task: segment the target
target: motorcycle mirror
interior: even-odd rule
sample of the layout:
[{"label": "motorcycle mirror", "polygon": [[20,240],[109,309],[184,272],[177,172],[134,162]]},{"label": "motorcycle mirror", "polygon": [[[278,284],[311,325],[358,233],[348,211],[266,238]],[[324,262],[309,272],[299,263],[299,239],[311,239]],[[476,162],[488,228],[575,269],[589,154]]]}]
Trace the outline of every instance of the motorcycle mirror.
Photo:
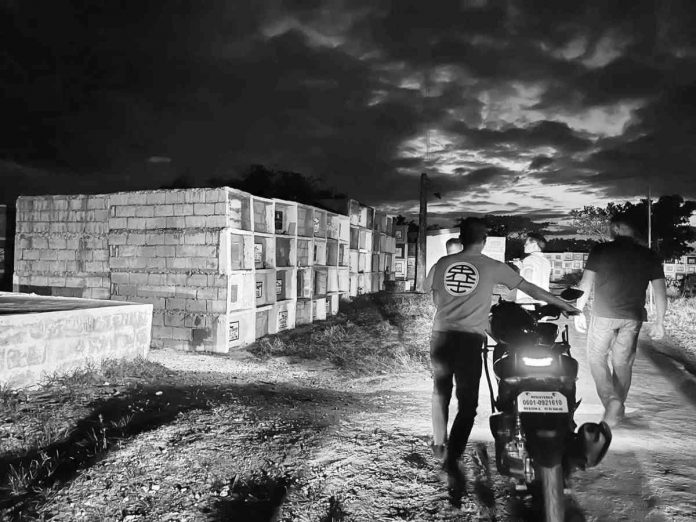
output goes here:
[{"label": "motorcycle mirror", "polygon": [[577,289],[568,287],[561,292],[560,296],[563,300],[568,301],[573,301],[577,299],[583,295],[584,291]]}]

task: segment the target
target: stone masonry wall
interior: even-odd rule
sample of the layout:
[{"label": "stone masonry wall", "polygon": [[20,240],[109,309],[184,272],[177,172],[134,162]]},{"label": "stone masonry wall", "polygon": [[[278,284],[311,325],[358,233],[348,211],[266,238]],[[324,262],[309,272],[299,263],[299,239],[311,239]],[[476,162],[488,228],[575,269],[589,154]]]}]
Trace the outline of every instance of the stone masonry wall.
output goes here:
[{"label": "stone masonry wall", "polygon": [[[15,387],[31,386],[39,383],[45,374],[62,373],[82,366],[89,361],[97,363],[106,358],[131,358],[147,356],[150,344],[152,310],[150,305],[134,304],[99,306],[98,302],[89,301],[80,303],[84,308],[79,309],[28,314],[6,314],[0,316],[0,382]],[[4,294],[2,298],[11,300],[13,294]],[[35,297],[37,301],[49,299],[62,299]]]},{"label": "stone masonry wall", "polygon": [[227,276],[220,269],[220,232],[227,225],[226,208],[226,189],[189,189],[111,194],[108,224],[109,264],[111,269],[112,299],[153,304],[153,346],[213,351],[226,350]]},{"label": "stone masonry wall", "polygon": [[260,337],[337,313],[340,299],[349,294],[380,291],[394,251],[389,218],[374,219],[374,209],[357,204],[356,225],[349,225],[350,218],[301,204],[261,198],[227,187],[172,190],[158,190],[95,195],[20,197],[18,201],[14,290],[60,296],[108,299],[152,305],[152,346],[157,347],[223,352],[249,344]]},{"label": "stone masonry wall", "polygon": [[227,226],[227,191],[223,188],[128,192],[94,196],[86,195],[20,197],[17,203],[17,242],[14,285],[15,291],[62,296],[119,300],[153,305],[152,346],[215,351],[227,350],[227,307],[228,277],[220,262],[221,231]]},{"label": "stone masonry wall", "polygon": [[14,269],[14,286],[16,290],[59,296],[108,299],[110,295],[109,255],[107,236],[108,196],[102,195],[89,196],[77,195],[73,196],[54,196],[20,197],[17,201],[17,221]]}]

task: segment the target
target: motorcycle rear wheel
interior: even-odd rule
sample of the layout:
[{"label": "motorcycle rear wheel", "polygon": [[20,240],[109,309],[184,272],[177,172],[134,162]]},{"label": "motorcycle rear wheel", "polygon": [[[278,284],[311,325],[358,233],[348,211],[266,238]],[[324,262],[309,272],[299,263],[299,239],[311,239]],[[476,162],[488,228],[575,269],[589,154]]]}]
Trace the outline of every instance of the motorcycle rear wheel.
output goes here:
[{"label": "motorcycle rear wheel", "polygon": [[545,522],[563,522],[565,510],[564,501],[564,489],[562,465],[559,463],[551,467],[539,467],[541,478],[542,493],[544,508]]}]

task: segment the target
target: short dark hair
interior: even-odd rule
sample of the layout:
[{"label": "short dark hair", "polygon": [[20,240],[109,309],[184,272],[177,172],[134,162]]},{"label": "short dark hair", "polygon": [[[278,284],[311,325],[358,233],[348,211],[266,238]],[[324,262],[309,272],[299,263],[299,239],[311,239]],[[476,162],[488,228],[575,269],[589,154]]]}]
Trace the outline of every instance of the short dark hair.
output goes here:
[{"label": "short dark hair", "polygon": [[484,242],[488,235],[488,228],[484,220],[480,218],[469,217],[463,220],[460,225],[460,240],[464,249],[473,244]]},{"label": "short dark hair", "polygon": [[546,246],[547,242],[546,238],[542,235],[538,233],[534,232],[531,232],[527,234],[527,238],[533,240],[538,246],[540,250],[544,250]]},{"label": "short dark hair", "polygon": [[645,224],[638,219],[637,216],[631,215],[627,213],[621,213],[613,215],[610,219],[610,225],[624,225],[631,229],[634,235],[639,236],[645,234]]}]

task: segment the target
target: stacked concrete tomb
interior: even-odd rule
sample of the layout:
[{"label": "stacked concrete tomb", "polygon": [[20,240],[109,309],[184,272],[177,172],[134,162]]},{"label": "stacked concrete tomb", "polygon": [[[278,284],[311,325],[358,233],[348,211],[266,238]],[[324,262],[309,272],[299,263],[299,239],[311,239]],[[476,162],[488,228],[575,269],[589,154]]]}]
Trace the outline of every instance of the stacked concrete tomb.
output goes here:
[{"label": "stacked concrete tomb", "polygon": [[[14,290],[49,295],[120,300],[153,305],[152,346],[223,352],[251,343],[257,338],[337,313],[340,298],[358,291],[349,284],[361,270],[351,265],[351,228],[349,216],[293,202],[261,198],[227,187],[217,188],[147,191],[97,195],[19,197],[18,202],[14,282]],[[375,272],[363,280],[365,291],[379,291],[383,283],[376,271],[390,262],[376,258]],[[365,242],[363,264],[370,249]]]}]

